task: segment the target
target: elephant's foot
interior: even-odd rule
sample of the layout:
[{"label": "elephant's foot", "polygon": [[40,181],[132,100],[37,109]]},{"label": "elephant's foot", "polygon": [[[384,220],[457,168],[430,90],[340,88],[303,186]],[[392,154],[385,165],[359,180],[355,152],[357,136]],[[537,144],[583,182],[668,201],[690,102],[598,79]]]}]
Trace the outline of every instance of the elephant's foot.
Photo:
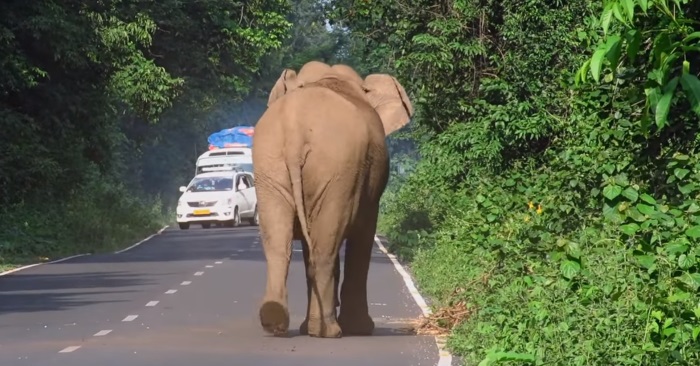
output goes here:
[{"label": "elephant's foot", "polygon": [[310,320],[312,321],[305,320],[300,329],[300,334],[308,335],[312,337],[325,338],[341,338],[343,333],[339,324],[335,319],[328,319],[322,322],[319,318],[318,320]]},{"label": "elephant's foot", "polygon": [[349,335],[367,336],[372,334],[375,326],[374,322],[371,317],[367,314],[359,315],[346,315],[341,312],[340,316],[338,318],[338,322],[344,334]]},{"label": "elephant's foot", "polygon": [[289,313],[287,308],[278,302],[272,301],[266,301],[260,308],[259,313],[261,325],[265,331],[276,336],[284,335],[287,333],[289,326]]},{"label": "elephant's foot", "polygon": [[301,335],[308,335],[308,318],[304,318],[306,319],[301,323],[299,331]]}]

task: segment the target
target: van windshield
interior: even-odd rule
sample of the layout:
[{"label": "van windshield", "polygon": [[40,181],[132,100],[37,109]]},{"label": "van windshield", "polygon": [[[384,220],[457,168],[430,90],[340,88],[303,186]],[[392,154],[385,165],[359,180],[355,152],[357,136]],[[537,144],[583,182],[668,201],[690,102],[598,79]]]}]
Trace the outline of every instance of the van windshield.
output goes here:
[{"label": "van windshield", "polygon": [[233,178],[229,177],[203,177],[199,178],[194,178],[187,189],[188,192],[204,192],[227,191],[231,191],[233,188]]}]

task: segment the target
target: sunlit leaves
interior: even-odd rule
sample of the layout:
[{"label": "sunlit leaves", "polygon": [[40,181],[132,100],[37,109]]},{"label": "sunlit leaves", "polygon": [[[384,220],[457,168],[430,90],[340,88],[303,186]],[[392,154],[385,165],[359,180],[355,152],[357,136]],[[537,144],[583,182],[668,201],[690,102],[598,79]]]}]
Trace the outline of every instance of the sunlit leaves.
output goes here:
[{"label": "sunlit leaves", "polygon": [[[644,134],[648,134],[650,114],[654,116],[654,123],[659,131],[667,126],[671,107],[674,103],[675,94],[680,75],[680,82],[693,111],[700,116],[700,83],[695,75],[690,74],[686,54],[700,50],[700,32],[694,31],[690,22],[686,22],[681,26],[652,29],[646,30],[647,10],[651,9],[668,22],[679,24],[686,6],[684,2],[664,0],[609,0],[601,13],[601,26],[606,42],[599,44],[589,60],[582,64],[576,75],[576,83],[586,82],[586,74],[590,72],[595,82],[599,83],[606,64],[612,70],[614,80],[618,67],[634,69],[636,60],[641,56],[653,61],[654,68],[648,73],[648,80],[654,83],[646,86],[646,97],[641,129]],[[613,19],[618,21],[622,28],[619,35],[608,32],[615,23]],[[640,54],[642,42],[651,42],[651,49]],[[641,21],[636,13],[637,5],[643,14]],[[625,50],[625,59],[620,59],[623,43]],[[607,64],[603,61],[605,56]]]}]

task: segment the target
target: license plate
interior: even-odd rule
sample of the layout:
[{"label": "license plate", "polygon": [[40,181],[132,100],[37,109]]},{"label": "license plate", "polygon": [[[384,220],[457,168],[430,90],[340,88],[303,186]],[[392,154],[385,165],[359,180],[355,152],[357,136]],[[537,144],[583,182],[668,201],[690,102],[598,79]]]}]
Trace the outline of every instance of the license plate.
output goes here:
[{"label": "license plate", "polygon": [[193,214],[196,215],[208,215],[210,214],[210,210],[208,209],[200,209],[198,210],[194,210]]}]

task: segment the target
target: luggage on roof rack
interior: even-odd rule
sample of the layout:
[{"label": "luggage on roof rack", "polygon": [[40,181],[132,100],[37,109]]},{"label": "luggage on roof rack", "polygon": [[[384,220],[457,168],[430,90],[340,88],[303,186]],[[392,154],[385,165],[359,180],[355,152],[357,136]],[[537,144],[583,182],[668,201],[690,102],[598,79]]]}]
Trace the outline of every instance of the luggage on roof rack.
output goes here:
[{"label": "luggage on roof rack", "polygon": [[232,147],[237,147],[252,148],[254,131],[254,127],[250,126],[236,126],[236,127],[225,129],[211,134],[208,138],[209,150],[213,150],[221,148]]}]

